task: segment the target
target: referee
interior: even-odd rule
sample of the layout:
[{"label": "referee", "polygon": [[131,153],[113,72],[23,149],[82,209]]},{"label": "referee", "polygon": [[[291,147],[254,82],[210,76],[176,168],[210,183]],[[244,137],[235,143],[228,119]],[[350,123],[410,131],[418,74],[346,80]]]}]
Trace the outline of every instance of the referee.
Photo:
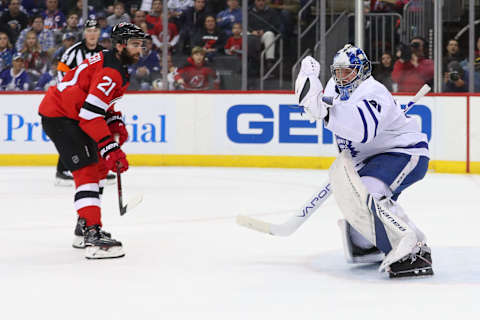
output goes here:
[{"label": "referee", "polygon": [[[92,19],[85,22],[83,36],[83,40],[74,44],[66,50],[58,64],[57,71],[57,82],[60,83],[67,72],[75,68],[82,63],[85,59],[89,58],[96,53],[105,49],[102,46],[98,44],[100,35],[100,28],[96,19]],[[73,185],[73,176],[65,167],[59,158],[57,165],[57,168],[55,184],[63,186],[69,186]],[[107,180],[112,180],[116,178],[114,174],[107,175]]]}]

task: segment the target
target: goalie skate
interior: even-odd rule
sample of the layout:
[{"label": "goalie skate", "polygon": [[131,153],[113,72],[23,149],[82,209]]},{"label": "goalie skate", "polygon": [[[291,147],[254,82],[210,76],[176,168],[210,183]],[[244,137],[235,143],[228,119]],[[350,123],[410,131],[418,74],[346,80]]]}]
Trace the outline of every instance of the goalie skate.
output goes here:
[{"label": "goalie skate", "polygon": [[432,267],[431,250],[426,244],[420,243],[414,248],[412,253],[398,261],[391,264],[387,269],[390,278],[416,277],[419,276],[430,276],[434,274]]},{"label": "goalie skate", "polygon": [[[84,249],[85,247],[85,238],[86,220],[82,218],[78,218],[76,226],[74,232],[74,237],[72,245],[73,248],[80,249]],[[111,234],[107,231],[101,230],[100,232],[102,233],[104,237],[109,238],[111,238]]]},{"label": "goalie skate", "polygon": [[86,228],[85,235],[85,247],[86,245],[85,257],[88,259],[100,259],[117,258],[122,257],[125,255],[123,251],[122,243],[114,239],[107,237],[103,234],[99,225],[94,225]]}]

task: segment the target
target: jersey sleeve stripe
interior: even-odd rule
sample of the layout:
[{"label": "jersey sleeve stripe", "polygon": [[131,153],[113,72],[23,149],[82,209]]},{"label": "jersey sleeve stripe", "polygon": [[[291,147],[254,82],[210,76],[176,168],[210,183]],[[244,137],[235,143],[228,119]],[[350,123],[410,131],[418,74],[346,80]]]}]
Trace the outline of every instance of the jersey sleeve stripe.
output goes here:
[{"label": "jersey sleeve stripe", "polygon": [[87,102],[86,101],[82,107],[82,109],[84,109],[97,114],[101,116],[105,116],[106,115],[106,111],[101,108],[98,107]]},{"label": "jersey sleeve stripe", "polygon": [[378,121],[377,116],[376,118],[375,114],[367,100],[363,100],[363,101],[365,104],[374,121],[375,124],[374,137],[377,135]]},{"label": "jersey sleeve stripe", "polygon": [[359,112],[363,123],[364,129],[364,137],[361,143],[366,143],[368,139],[368,130],[367,123],[363,112],[358,106],[357,108]]},{"label": "jersey sleeve stripe", "polygon": [[103,116],[97,113],[92,112],[82,107],[80,110],[79,115],[79,117],[84,119],[87,120],[91,120],[93,119],[102,117]]},{"label": "jersey sleeve stripe", "polygon": [[86,98],[85,102],[97,107],[103,109],[104,113],[109,108],[108,104],[107,104],[96,96],[92,94],[88,94],[87,98]]}]

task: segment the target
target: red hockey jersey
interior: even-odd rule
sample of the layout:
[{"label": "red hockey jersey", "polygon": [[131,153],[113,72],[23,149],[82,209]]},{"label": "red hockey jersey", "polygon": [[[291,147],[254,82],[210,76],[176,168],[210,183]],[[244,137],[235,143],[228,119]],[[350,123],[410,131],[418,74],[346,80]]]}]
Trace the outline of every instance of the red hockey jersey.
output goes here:
[{"label": "red hockey jersey", "polygon": [[126,69],[116,57],[115,51],[103,51],[95,54],[89,58],[84,60],[80,65],[66,74],[62,81],[55,86],[49,88],[39,107],[39,114],[48,117],[67,117],[73,119],[78,120],[81,128],[91,137],[97,142],[111,134],[104,119],[107,110],[112,107],[115,102],[122,97],[129,85],[129,76]]}]

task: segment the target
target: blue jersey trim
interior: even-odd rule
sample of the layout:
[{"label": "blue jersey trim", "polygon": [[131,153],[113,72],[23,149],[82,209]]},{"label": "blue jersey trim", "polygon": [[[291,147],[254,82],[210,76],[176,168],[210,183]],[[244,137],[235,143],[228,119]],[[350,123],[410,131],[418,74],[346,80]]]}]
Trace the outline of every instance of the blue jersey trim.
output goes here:
[{"label": "blue jersey trim", "polygon": [[361,143],[365,143],[368,139],[368,129],[365,117],[363,112],[358,106],[357,108],[360,114],[364,127],[364,137]]},{"label": "blue jersey trim", "polygon": [[378,121],[370,105],[367,100],[363,100],[374,121],[375,122],[375,126],[374,137],[376,136],[377,132],[378,125]]},{"label": "blue jersey trim", "polygon": [[409,149],[424,148],[428,150],[429,148],[429,146],[427,142],[421,141],[423,142],[416,143],[418,144],[408,146],[396,147],[394,148],[405,149]]}]

